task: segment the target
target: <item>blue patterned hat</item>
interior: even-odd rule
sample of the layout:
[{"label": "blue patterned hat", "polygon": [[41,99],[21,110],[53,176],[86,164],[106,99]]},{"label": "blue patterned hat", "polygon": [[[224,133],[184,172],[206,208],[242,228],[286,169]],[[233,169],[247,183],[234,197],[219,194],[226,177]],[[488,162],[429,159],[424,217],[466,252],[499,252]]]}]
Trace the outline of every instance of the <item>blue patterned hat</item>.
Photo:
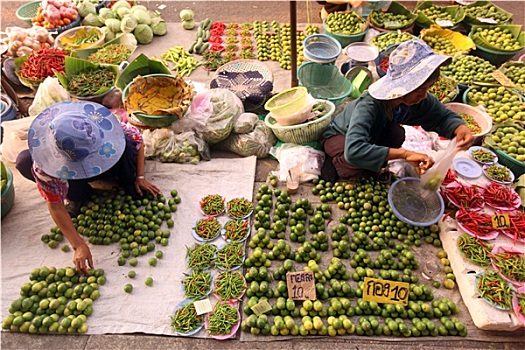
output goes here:
[{"label": "blue patterned hat", "polygon": [[125,148],[125,137],[119,122],[109,109],[97,103],[91,102],[78,102],[66,101],[54,105],[46,109],[35,118],[28,131],[28,143],[30,152],[34,161],[47,174],[64,180],[73,179],[82,179],[94,177],[110,169],[121,157]]},{"label": "blue patterned hat", "polygon": [[433,49],[421,40],[412,40],[402,43],[390,54],[389,61],[389,66],[386,75],[369,86],[368,90],[371,96],[380,100],[390,100],[404,96],[420,87],[432,74],[441,65],[450,63],[453,57],[436,54],[431,50]]}]

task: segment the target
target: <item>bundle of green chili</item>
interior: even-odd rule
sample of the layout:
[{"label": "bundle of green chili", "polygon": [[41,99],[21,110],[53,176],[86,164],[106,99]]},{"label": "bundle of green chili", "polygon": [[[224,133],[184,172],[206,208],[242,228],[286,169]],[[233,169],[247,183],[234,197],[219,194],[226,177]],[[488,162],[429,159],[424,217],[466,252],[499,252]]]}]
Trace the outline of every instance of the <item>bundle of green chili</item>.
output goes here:
[{"label": "bundle of green chili", "polygon": [[221,231],[222,227],[218,220],[212,217],[208,217],[210,218],[205,218],[198,221],[194,228],[195,232],[198,236],[204,240],[211,240],[217,237]]},{"label": "bundle of green chili", "polygon": [[242,240],[247,237],[249,231],[249,227],[248,220],[238,220],[234,219],[226,222],[224,226],[225,232],[223,237],[227,240],[237,242]]},{"label": "bundle of green chili", "polygon": [[216,266],[224,270],[229,270],[233,269],[242,265],[245,256],[244,245],[241,243],[236,243],[232,242],[225,245],[217,251],[217,256],[215,262]]},{"label": "bundle of green chili", "polygon": [[224,202],[224,198],[217,194],[210,194],[201,199],[200,203],[201,209],[205,215],[218,215],[225,211]]},{"label": "bundle of green chili", "polygon": [[213,292],[218,295],[221,300],[239,299],[243,294],[246,289],[246,283],[244,278],[242,274],[238,272],[222,272],[216,277]]},{"label": "bundle of green chili", "polygon": [[204,243],[206,244],[195,244],[193,248],[187,248],[187,259],[188,267],[193,270],[200,270],[213,267],[215,255],[217,250],[216,246],[212,244]]},{"label": "bundle of green chili", "polygon": [[193,301],[176,310],[174,314],[171,318],[171,325],[173,329],[177,332],[182,333],[188,333],[193,331],[200,327],[204,322],[204,317],[197,314]]},{"label": "bundle of green chili", "polygon": [[233,328],[240,321],[238,310],[234,307],[227,303],[220,303],[220,302],[215,305],[213,312],[208,316],[208,324],[207,329],[210,334],[215,335],[227,335],[231,333]]},{"label": "bundle of green chili", "polygon": [[463,234],[457,238],[457,244],[459,249],[464,255],[466,259],[477,265],[482,266],[487,266],[491,264],[490,256],[492,248],[489,244],[475,237],[465,234]]},{"label": "bundle of green chili", "polygon": [[49,49],[34,50],[21,65],[19,74],[23,78],[35,81],[40,81],[50,76],[54,76],[55,72],[64,73],[64,64],[67,53],[63,50],[58,48],[47,48]]},{"label": "bundle of green chili", "polygon": [[211,290],[211,284],[212,280],[211,273],[206,271],[193,271],[189,274],[186,274],[182,282],[184,288],[185,294],[187,298],[196,300],[201,299],[208,295]]},{"label": "bundle of green chili", "polygon": [[114,84],[117,76],[116,72],[108,67],[101,67],[99,68],[89,68],[73,76],[69,77],[68,86],[68,92],[75,96],[83,97],[94,96],[100,94],[100,89],[105,88],[111,88]]},{"label": "bundle of green chili", "polygon": [[487,269],[484,274],[479,276],[477,282],[477,288],[480,295],[482,297],[494,305],[507,310],[511,309],[513,290],[506,281],[493,270]]},{"label": "bundle of green chili", "polygon": [[253,210],[253,203],[245,198],[237,198],[230,200],[227,204],[228,216],[235,218],[243,218],[251,214]]},{"label": "bundle of green chili", "polygon": [[520,282],[525,282],[525,254],[511,251],[505,251],[498,253],[492,253],[492,260],[493,264],[497,267],[502,275],[513,281]]},{"label": "bundle of green chili", "polygon": [[110,44],[100,49],[88,57],[87,60],[91,62],[96,63],[114,64],[118,65],[129,58],[131,54],[131,49],[124,45],[120,44]]}]

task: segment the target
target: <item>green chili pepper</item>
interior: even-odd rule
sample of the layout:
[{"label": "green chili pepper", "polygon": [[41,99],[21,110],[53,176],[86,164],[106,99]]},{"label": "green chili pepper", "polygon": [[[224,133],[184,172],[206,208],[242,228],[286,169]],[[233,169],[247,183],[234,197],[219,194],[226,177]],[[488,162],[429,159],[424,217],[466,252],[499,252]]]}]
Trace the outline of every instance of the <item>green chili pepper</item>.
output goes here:
[{"label": "green chili pepper", "polygon": [[493,270],[487,269],[484,274],[480,275],[478,278],[477,286],[480,296],[484,298],[493,304],[507,310],[511,308],[512,300],[512,289],[506,281]]},{"label": "green chili pepper", "polygon": [[195,244],[193,248],[186,247],[187,253],[188,267],[193,270],[200,270],[213,267],[214,263],[214,259],[217,249],[216,245],[205,243],[203,244]]},{"label": "green chili pepper", "polygon": [[237,309],[227,303],[220,303],[220,302],[215,305],[213,312],[208,316],[208,325],[207,329],[210,334],[215,335],[225,335],[230,334],[233,328],[239,321],[239,314]]},{"label": "green chili pepper", "polygon": [[211,217],[205,218],[198,221],[194,229],[196,234],[200,237],[205,240],[211,240],[217,237],[221,230],[222,226],[216,218]]},{"label": "green chili pepper", "polygon": [[245,280],[241,273],[237,272],[223,272],[218,275],[215,281],[215,286],[214,291],[220,298],[222,300],[239,299],[244,292],[246,288]]},{"label": "green chili pepper", "polygon": [[195,330],[203,324],[204,320],[202,316],[198,316],[193,302],[187,304],[180,308],[176,310],[174,314],[171,318],[171,325],[174,330],[181,333],[188,333]]},{"label": "green chili pepper", "polygon": [[253,210],[253,203],[245,198],[236,198],[231,200],[227,202],[228,215],[233,218],[243,218],[251,214]]},{"label": "green chili pepper", "polygon": [[242,240],[246,237],[249,232],[248,220],[228,220],[224,226],[225,230],[224,236],[226,240],[237,242]]},{"label": "green chili pepper", "polygon": [[211,288],[211,282],[212,280],[211,273],[207,271],[192,271],[190,274],[186,274],[182,282],[184,289],[186,298],[198,300],[206,296],[210,292]]},{"label": "green chili pepper", "polygon": [[218,215],[224,212],[224,198],[221,196],[217,194],[210,194],[205,197],[200,201],[200,205],[203,212],[207,215]]},{"label": "green chili pepper", "polygon": [[466,259],[480,266],[487,266],[491,264],[490,255],[492,248],[489,244],[475,237],[466,234],[462,234],[464,235],[459,236],[457,242],[459,250],[463,253]]},{"label": "green chili pepper", "polygon": [[243,243],[236,243],[232,242],[225,245],[217,251],[217,256],[215,262],[216,266],[225,270],[229,270],[238,267],[242,265],[245,253]]}]

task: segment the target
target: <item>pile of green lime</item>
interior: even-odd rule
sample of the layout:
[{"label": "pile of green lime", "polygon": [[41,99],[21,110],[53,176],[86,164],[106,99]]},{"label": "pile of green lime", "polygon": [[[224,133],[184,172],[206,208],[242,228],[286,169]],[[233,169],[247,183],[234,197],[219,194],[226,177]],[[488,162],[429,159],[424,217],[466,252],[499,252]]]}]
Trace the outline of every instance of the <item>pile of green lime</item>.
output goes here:
[{"label": "pile of green lime", "polygon": [[422,39],[432,48],[434,52],[445,55],[452,56],[459,51],[455,46],[450,39],[436,35],[432,36],[424,36]]},{"label": "pile of green lime", "polygon": [[480,18],[486,20],[490,19],[499,24],[505,23],[511,19],[511,15],[505,12],[498,10],[498,8],[489,2],[489,3],[479,6],[468,6],[464,7],[466,15],[476,18]]},{"label": "pile of green lime", "polygon": [[408,33],[397,31],[399,32],[390,32],[379,35],[372,38],[372,42],[379,50],[383,50],[389,46],[414,39],[414,36]]},{"label": "pile of green lime", "polygon": [[472,34],[472,39],[478,44],[480,39],[492,47],[497,50],[506,51],[516,51],[522,49],[523,45],[515,38],[508,28],[495,27],[485,28],[479,27],[474,30]]},{"label": "pile of green lime", "polygon": [[352,35],[356,34],[361,33],[366,29],[366,24],[362,18],[354,11],[348,12],[334,12],[329,14],[325,20],[325,24],[330,33],[345,35]]},{"label": "pile of green lime", "polygon": [[495,123],[500,123],[511,119],[519,121],[525,121],[525,105],[523,105],[520,95],[513,91],[507,88],[499,86],[499,87],[494,86],[492,87],[472,87],[467,94],[468,104],[481,105],[484,107]]},{"label": "pile of green lime", "polygon": [[525,129],[517,125],[511,126],[505,126],[501,125],[495,130],[490,137],[494,143],[495,148],[499,149],[518,161],[525,162]]},{"label": "pile of green lime", "polygon": [[454,78],[455,81],[459,83],[468,85],[473,82],[481,82],[490,83],[495,82],[495,80],[491,73],[496,70],[496,67],[486,60],[479,57],[468,55],[463,55],[454,57],[451,64],[441,67],[441,71],[443,75]]},{"label": "pile of green lime", "polygon": [[102,269],[90,269],[88,276],[77,273],[73,267],[60,268],[43,266],[33,269],[29,277],[29,282],[23,283],[20,289],[20,297],[12,302],[8,314],[3,320],[2,329],[27,333],[86,333],[88,329],[87,319],[93,312],[93,302],[100,297],[99,286],[106,284],[106,278]]}]

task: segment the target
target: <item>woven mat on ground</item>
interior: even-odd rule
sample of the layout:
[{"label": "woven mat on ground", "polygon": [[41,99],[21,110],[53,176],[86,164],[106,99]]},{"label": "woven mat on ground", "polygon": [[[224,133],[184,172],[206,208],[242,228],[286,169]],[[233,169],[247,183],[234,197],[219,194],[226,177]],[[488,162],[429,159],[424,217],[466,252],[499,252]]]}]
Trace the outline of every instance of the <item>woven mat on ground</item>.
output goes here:
[{"label": "woven mat on ground", "polygon": [[[93,313],[88,319],[88,334],[137,333],[175,335],[170,325],[170,316],[175,306],[184,299],[180,282],[186,269],[185,257],[186,247],[196,243],[190,231],[195,222],[202,217],[198,210],[199,200],[208,194],[222,194],[227,200],[238,197],[252,198],[255,174],[256,157],[244,158],[215,158],[208,162],[203,161],[196,165],[163,163],[148,161],[146,165],[146,174],[149,180],[159,186],[168,199],[172,189],[177,189],[182,201],[173,215],[175,225],[171,232],[168,246],[155,248],[164,251],[164,257],[159,259],[156,267],[148,266],[148,260],[154,253],[140,256],[138,266],[133,268],[128,265],[118,266],[117,261],[120,251],[120,244],[90,246],[93,253],[95,268],[104,268],[108,283],[100,287],[101,297],[93,303]],[[48,248],[40,239],[54,224],[41,197],[37,191],[35,184],[25,179],[9,164],[13,172],[16,192],[15,205],[1,223],[1,303],[1,317],[7,315],[11,302],[19,297],[20,287],[24,282],[28,282],[30,273],[35,267],[48,266],[63,267],[72,266],[72,252],[66,253]],[[126,283],[132,283],[135,287],[130,295],[123,290]],[[152,288],[143,284],[147,276],[153,277],[154,281]],[[132,268],[137,274],[134,280],[128,279],[127,274]],[[195,337],[207,337],[206,332],[202,329]],[[220,238],[212,243],[220,246],[223,242]],[[224,214],[219,219],[223,224],[227,219]]]}]

